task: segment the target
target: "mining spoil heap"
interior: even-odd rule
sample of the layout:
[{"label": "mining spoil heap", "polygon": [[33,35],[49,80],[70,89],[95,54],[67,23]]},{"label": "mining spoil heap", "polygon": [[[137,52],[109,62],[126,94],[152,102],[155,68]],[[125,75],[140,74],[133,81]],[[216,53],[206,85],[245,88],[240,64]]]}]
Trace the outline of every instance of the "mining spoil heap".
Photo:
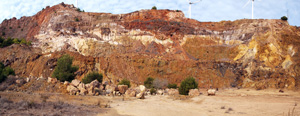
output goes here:
[{"label": "mining spoil heap", "polygon": [[148,77],[161,78],[166,79],[171,83],[179,83],[189,76],[195,77],[199,84],[199,87],[250,87],[258,89],[273,88],[277,88],[298,89],[300,81],[300,31],[298,27],[291,26],[285,21],[272,19],[272,20],[259,19],[253,20],[245,19],[233,21],[209,22],[202,22],[184,17],[183,12],[174,10],[142,10],[126,14],[95,13],[87,12],[80,12],[72,5],[68,5],[62,3],[45,9],[30,17],[13,18],[8,20],[4,20],[0,25],[0,32],[5,32],[5,37],[24,38],[33,42],[33,46],[18,45],[14,45],[0,49],[0,61],[16,70],[16,75],[23,77],[50,77],[56,65],[57,59],[64,54],[68,54],[74,58],[73,65],[77,65],[79,69],[76,73],[76,78],[80,79],[86,75],[89,71],[98,71],[104,74],[104,80],[109,80],[115,83],[119,80],[126,78],[135,84],[141,84]]}]

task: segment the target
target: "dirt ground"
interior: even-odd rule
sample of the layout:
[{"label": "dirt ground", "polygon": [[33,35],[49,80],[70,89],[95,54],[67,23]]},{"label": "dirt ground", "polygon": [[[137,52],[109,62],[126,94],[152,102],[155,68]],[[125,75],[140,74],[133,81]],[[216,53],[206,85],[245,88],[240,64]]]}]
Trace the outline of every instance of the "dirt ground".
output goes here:
[{"label": "dirt ground", "polygon": [[120,102],[113,102],[111,105],[112,108],[116,109],[118,113],[123,115],[142,116],[224,116],[228,115],[233,116],[286,116],[289,114],[295,116],[300,116],[300,93],[290,91],[282,93],[279,93],[278,90],[262,90],[262,91],[242,89],[229,89],[227,90],[220,90],[216,96],[208,96],[203,94],[197,97],[180,100],[173,97],[165,96],[148,96],[143,100],[135,100]]},{"label": "dirt ground", "polygon": [[146,96],[146,99],[125,98],[121,97],[93,96],[72,96],[63,94],[49,93],[7,92],[0,92],[0,109],[0,115],[77,115],[79,116],[84,115],[107,116],[184,116],[223,116],[221,115],[239,116],[300,116],[300,92],[288,91],[281,93],[276,90],[263,90],[259,91],[250,89],[227,89],[225,90],[219,90],[216,96],[209,96],[205,95],[205,90],[201,90],[203,94],[194,98],[179,96],[162,96],[158,95],[154,96]]}]

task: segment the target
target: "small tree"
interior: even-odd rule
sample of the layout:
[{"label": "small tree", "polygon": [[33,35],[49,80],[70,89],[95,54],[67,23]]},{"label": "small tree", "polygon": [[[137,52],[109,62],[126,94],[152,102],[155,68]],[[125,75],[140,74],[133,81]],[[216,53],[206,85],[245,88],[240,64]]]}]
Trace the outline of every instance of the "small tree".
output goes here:
[{"label": "small tree", "polygon": [[1,83],[6,80],[7,76],[11,75],[15,75],[15,73],[13,69],[9,67],[4,67],[4,66],[2,62],[0,62],[0,83]]},{"label": "small tree", "polygon": [[188,95],[190,89],[194,89],[198,87],[198,83],[194,80],[196,79],[192,77],[189,77],[187,78],[181,82],[181,84],[179,88],[179,93],[182,95]]},{"label": "small tree", "polygon": [[155,88],[151,88],[150,91],[150,93],[151,95],[156,94],[156,89]]},{"label": "small tree", "polygon": [[289,19],[285,16],[283,16],[282,15],[281,20],[287,21]]},{"label": "small tree", "polygon": [[90,72],[92,73],[88,73],[87,76],[85,76],[82,80],[82,82],[86,84],[91,82],[95,80],[97,80],[101,83],[102,83],[103,77],[103,75],[98,73],[99,72]]},{"label": "small tree", "polygon": [[157,10],[157,8],[158,7],[154,6],[153,5],[152,10]]},{"label": "small tree", "polygon": [[154,78],[150,77],[148,77],[144,82],[145,87],[148,88],[153,88],[153,84]]},{"label": "small tree", "polygon": [[172,88],[177,89],[177,87],[178,89],[177,84],[168,84],[168,88]]},{"label": "small tree", "polygon": [[127,85],[129,89],[131,87],[130,82],[129,80],[125,79],[121,80],[118,84],[119,85]]},{"label": "small tree", "polygon": [[70,81],[74,79],[75,77],[74,71],[75,73],[78,69],[78,67],[72,66],[72,64],[73,58],[68,55],[63,55],[63,56],[59,58],[57,62],[57,66],[56,66],[54,71],[52,75],[52,77],[54,77],[63,82],[66,81]]}]

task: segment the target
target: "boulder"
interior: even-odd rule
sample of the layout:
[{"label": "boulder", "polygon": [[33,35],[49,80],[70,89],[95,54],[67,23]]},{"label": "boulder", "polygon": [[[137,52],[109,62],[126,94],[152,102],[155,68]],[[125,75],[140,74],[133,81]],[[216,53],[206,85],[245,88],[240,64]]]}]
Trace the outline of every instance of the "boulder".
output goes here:
[{"label": "boulder", "polygon": [[130,88],[125,92],[125,96],[128,97],[136,97],[136,91],[134,89]]},{"label": "boulder", "polygon": [[77,87],[79,90],[83,89],[87,89],[85,87],[85,84],[84,83],[80,83]]},{"label": "boulder", "polygon": [[90,85],[90,86],[99,87],[100,84],[98,80],[95,80],[91,82]]},{"label": "boulder", "polygon": [[56,83],[57,81],[57,79],[55,78],[48,77],[48,78],[47,82],[50,83]]},{"label": "boulder", "polygon": [[193,97],[201,95],[200,94],[200,93],[198,89],[190,89],[188,95]]},{"label": "boulder", "polygon": [[174,96],[175,95],[179,95],[179,91],[176,89],[172,89],[174,88],[170,89],[167,89],[168,96],[169,95]]},{"label": "boulder", "polygon": [[79,91],[76,87],[72,85],[68,85],[67,87],[67,91],[71,94],[69,95],[76,95],[77,91],[78,93]]},{"label": "boulder", "polygon": [[70,84],[67,80],[66,82],[65,80],[64,85],[69,85]]},{"label": "boulder", "polygon": [[89,92],[88,91],[85,87],[85,84],[84,83],[80,83],[77,87],[79,89],[80,93],[80,95],[85,95]]},{"label": "boulder", "polygon": [[164,93],[164,91],[162,90],[157,90],[156,93],[158,95],[163,95]]},{"label": "boulder", "polygon": [[216,89],[208,89],[207,92],[208,96],[214,96],[216,93]]},{"label": "boulder", "polygon": [[90,87],[88,89],[87,87],[88,95],[95,95],[95,91],[94,88],[96,87],[92,86],[88,86]]},{"label": "boulder", "polygon": [[28,76],[26,79],[27,84],[30,80],[30,78]]},{"label": "boulder", "polygon": [[117,86],[119,91],[121,94],[125,94],[125,93],[128,88],[128,86],[126,85],[119,85]]},{"label": "boulder", "polygon": [[71,84],[75,86],[76,88],[81,82],[77,79],[73,79],[75,80],[72,80]]},{"label": "boulder", "polygon": [[140,91],[141,92],[137,94],[136,97],[136,98],[141,99],[145,99],[144,94],[146,90],[146,87],[144,85],[140,85],[139,87]]}]

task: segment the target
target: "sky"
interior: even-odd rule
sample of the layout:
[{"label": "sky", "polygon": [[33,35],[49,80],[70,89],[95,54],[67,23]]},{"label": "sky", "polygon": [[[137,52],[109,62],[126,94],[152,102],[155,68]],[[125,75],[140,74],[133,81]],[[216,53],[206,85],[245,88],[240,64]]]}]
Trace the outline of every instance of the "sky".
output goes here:
[{"label": "sky", "polygon": [[[182,10],[187,18],[189,6],[187,0],[78,0],[78,7],[88,12],[101,12],[117,14],[121,14],[128,13],[143,9],[151,9],[154,5],[159,9]],[[247,19],[251,19],[252,9],[251,3],[244,7],[243,7],[249,0],[202,0],[202,1],[192,5],[192,18],[202,22],[213,21],[213,22],[227,20]],[[254,0],[254,19],[279,19],[283,16],[287,16],[288,13],[289,21],[289,25],[300,26],[300,0]],[[52,6],[63,2],[67,4],[76,4],[75,0],[0,0],[0,23],[5,19],[9,19],[13,17],[19,18],[23,16],[31,16],[35,14],[47,6]],[[193,2],[198,0],[190,0]]]}]

